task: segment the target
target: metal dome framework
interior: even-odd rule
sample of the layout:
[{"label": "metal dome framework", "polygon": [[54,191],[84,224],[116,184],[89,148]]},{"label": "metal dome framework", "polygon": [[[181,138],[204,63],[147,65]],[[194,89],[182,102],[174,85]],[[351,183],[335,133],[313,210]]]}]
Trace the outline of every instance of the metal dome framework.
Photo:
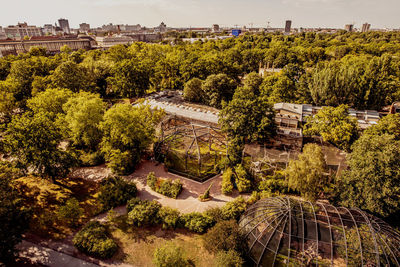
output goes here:
[{"label": "metal dome framework", "polygon": [[248,255],[257,266],[396,266],[400,266],[400,237],[399,233],[382,220],[356,208],[336,207],[323,202],[312,203],[308,201],[286,197],[274,197],[260,200],[254,204],[244,213],[239,223],[247,239],[248,247]]}]

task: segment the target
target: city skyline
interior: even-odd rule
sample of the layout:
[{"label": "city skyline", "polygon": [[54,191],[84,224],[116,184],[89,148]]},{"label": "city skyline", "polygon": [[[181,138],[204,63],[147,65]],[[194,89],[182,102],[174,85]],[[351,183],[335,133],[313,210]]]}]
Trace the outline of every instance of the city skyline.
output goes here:
[{"label": "city skyline", "polygon": [[222,0],[217,2],[208,0],[98,0],[78,0],[60,1],[40,0],[34,1],[22,0],[8,3],[2,6],[8,9],[0,18],[0,26],[14,25],[20,22],[26,22],[30,25],[42,26],[49,23],[54,24],[60,18],[68,18],[71,28],[78,28],[80,23],[87,22],[94,28],[108,23],[121,24],[139,24],[149,27],[157,26],[162,20],[170,27],[208,27],[217,22],[221,27],[238,25],[243,26],[266,27],[270,21],[270,27],[284,27],[285,20],[293,20],[292,28],[307,27],[322,27],[343,28],[345,24],[354,23],[356,28],[361,28],[363,23],[367,22],[371,24],[373,28],[400,28],[400,22],[397,18],[397,12],[400,8],[400,2],[396,0],[384,0],[379,2],[371,0],[251,0],[244,3],[237,0]]}]

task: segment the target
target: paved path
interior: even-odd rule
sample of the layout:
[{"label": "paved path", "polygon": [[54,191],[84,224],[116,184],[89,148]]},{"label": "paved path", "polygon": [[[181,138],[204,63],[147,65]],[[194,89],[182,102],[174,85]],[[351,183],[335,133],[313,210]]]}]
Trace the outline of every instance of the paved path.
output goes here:
[{"label": "paved path", "polygon": [[[54,249],[49,248],[24,240],[16,246],[19,251],[19,255],[20,257],[29,259],[32,263],[52,267],[97,267],[101,266],[114,267],[135,267],[129,264],[123,263],[114,263],[97,260],[95,259],[96,263],[91,262],[81,259],[75,257]],[[70,248],[68,245],[64,244],[61,246],[56,246],[60,249],[70,252],[72,248],[72,250],[76,250],[74,247]]]},{"label": "paved path", "polygon": [[98,267],[99,265],[94,264],[71,256],[60,252],[58,252],[52,249],[46,248],[36,244],[24,240],[19,244],[18,244],[16,248],[20,250],[19,255],[21,257],[30,259],[34,263],[41,264],[46,266],[55,267]]}]

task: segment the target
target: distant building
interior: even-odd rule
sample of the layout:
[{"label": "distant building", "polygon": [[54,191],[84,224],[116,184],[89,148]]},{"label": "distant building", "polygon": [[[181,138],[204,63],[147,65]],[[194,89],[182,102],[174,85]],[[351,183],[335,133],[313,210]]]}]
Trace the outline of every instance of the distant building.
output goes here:
[{"label": "distant building", "polygon": [[70,34],[70,32],[69,21],[66,19],[61,18],[57,21],[59,22],[59,26],[62,30],[65,33]]},{"label": "distant building", "polygon": [[220,28],[218,24],[213,24],[212,29],[213,32],[215,33],[220,32]]},{"label": "distant building", "polygon": [[43,34],[42,29],[35,26],[30,26],[25,22],[23,23],[19,23],[15,26],[9,26],[4,28],[4,32],[7,37],[7,38],[16,39],[23,39],[26,35],[27,37],[38,36],[43,36]]},{"label": "distant building", "polygon": [[154,28],[155,33],[156,32],[161,32],[159,33],[165,32],[167,31],[167,27],[165,23],[164,22],[160,22],[162,23],[157,27]]},{"label": "distant building", "polygon": [[352,24],[346,24],[345,26],[345,30],[348,32],[353,32],[354,29],[354,25]]},{"label": "distant building", "polygon": [[0,40],[7,39],[7,37],[3,30],[3,29],[0,25]]},{"label": "distant building", "polygon": [[285,33],[290,33],[291,29],[292,21],[290,20],[286,20],[285,25]]},{"label": "distant building", "polygon": [[98,46],[102,48],[109,48],[115,45],[122,45],[134,43],[132,42],[134,41],[131,37],[127,36],[121,36],[115,35],[117,36],[110,36],[100,37],[96,37],[96,41]]},{"label": "distant building", "polygon": [[370,29],[371,24],[367,23],[365,23],[362,25],[362,29],[361,32],[368,32]]},{"label": "distant building", "polygon": [[79,24],[79,31],[84,32],[89,32],[90,30],[90,24],[86,23],[83,23]]},{"label": "distant building", "polygon": [[139,32],[142,28],[140,24],[133,25],[129,25],[125,24],[127,25],[120,25],[120,27],[121,31],[128,32]]},{"label": "distant building", "polygon": [[66,45],[73,50],[85,49],[87,50],[92,48],[91,41],[87,39],[71,38],[62,38],[54,36],[43,36],[39,37],[32,37],[28,40],[21,40],[17,41],[15,40],[11,40],[0,41],[0,56],[5,56],[10,54],[17,55],[21,53],[25,53],[29,51],[31,47],[42,47],[46,48],[47,52],[53,54],[58,53],[62,47]]}]

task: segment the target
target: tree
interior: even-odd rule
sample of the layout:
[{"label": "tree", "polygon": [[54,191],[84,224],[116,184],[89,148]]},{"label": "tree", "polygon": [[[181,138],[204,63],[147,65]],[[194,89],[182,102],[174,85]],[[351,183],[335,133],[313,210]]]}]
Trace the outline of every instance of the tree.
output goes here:
[{"label": "tree", "polygon": [[101,140],[102,136],[100,128],[100,124],[102,121],[106,109],[106,105],[98,95],[86,92],[82,92],[71,98],[62,106],[65,113],[65,121],[69,130],[69,134],[75,145],[82,146],[90,149],[94,151]]},{"label": "tree", "polygon": [[380,135],[372,135],[366,134],[361,136],[352,146],[352,152],[349,156],[348,161],[349,170],[344,172],[341,178],[341,186],[340,188],[342,203],[347,206],[356,207],[370,211],[371,213],[386,217],[394,214],[400,212],[400,190],[400,141],[395,139],[395,135],[384,134]]},{"label": "tree", "polygon": [[63,106],[73,95],[72,91],[65,89],[47,89],[47,90],[39,93],[27,101],[27,106],[32,110],[34,114],[41,113],[45,113],[49,114],[52,120],[56,119],[57,115],[64,113]]},{"label": "tree", "polygon": [[128,174],[136,165],[139,161],[141,154],[147,149],[154,139],[155,131],[154,127],[160,120],[163,115],[163,111],[157,110],[151,110],[149,106],[142,105],[134,107],[127,104],[116,104],[105,113],[104,118],[99,127],[103,132],[103,138],[101,144],[101,150],[105,155],[106,160],[110,162],[110,166],[114,173]]},{"label": "tree", "polygon": [[125,205],[128,201],[136,196],[137,192],[137,188],[135,182],[128,182],[119,177],[115,176],[111,176],[101,181],[101,185],[99,191],[97,199],[101,205],[101,211],[107,211],[113,208],[117,207],[121,205]]},{"label": "tree", "polygon": [[173,243],[169,242],[162,246],[163,247],[156,248],[153,258],[153,262],[156,267],[184,267],[189,266],[188,260],[183,256],[183,251],[181,247],[179,247]]},{"label": "tree", "polygon": [[214,226],[210,229],[208,231],[203,237],[203,242],[204,246],[207,250],[211,252],[216,253],[221,250],[224,251],[234,250],[240,253],[240,254],[246,252],[244,247],[245,241],[241,233],[239,226],[235,220],[230,220],[228,221],[223,221],[219,222]]},{"label": "tree", "polygon": [[68,89],[74,92],[78,92],[81,90],[87,90],[89,87],[89,83],[88,78],[85,72],[85,69],[76,63],[72,61],[65,61],[58,66],[54,71],[52,75],[51,74],[52,85],[57,88],[63,88]]},{"label": "tree", "polygon": [[357,139],[358,135],[358,124],[356,119],[349,116],[347,111],[348,107],[345,105],[341,105],[337,107],[323,107],[315,116],[310,118],[307,122],[304,127],[304,135],[320,135],[324,141],[329,142],[342,149],[348,150],[353,142]]},{"label": "tree", "polygon": [[329,183],[329,177],[327,174],[327,165],[321,147],[315,144],[306,144],[303,149],[303,153],[299,155],[298,160],[291,160],[287,168],[284,172],[290,188],[299,192],[304,197],[311,200],[315,200],[323,193],[324,189]]},{"label": "tree", "polygon": [[24,207],[22,202],[21,197],[13,187],[13,179],[15,174],[14,170],[1,161],[0,164],[0,229],[1,227],[0,236],[0,263],[11,263],[15,255],[15,247],[22,239],[22,234],[28,229],[30,217],[30,211]]},{"label": "tree", "polygon": [[79,220],[83,213],[82,209],[79,204],[78,200],[74,198],[71,198],[66,201],[65,205],[59,207],[58,211],[57,212],[58,219],[70,226],[75,227],[78,225]]},{"label": "tree", "polygon": [[209,105],[213,107],[220,108],[222,105],[222,101],[229,102],[234,94],[235,89],[237,85],[235,81],[230,78],[225,74],[218,74],[216,75],[214,74],[207,77],[203,84],[202,88],[205,96],[205,102]]},{"label": "tree", "polygon": [[0,81],[0,119],[7,121],[11,120],[11,117],[13,112],[16,107],[16,102],[12,88],[12,85],[8,82],[10,81]]},{"label": "tree", "polygon": [[380,119],[377,125],[374,125],[366,129],[363,133],[365,135],[380,135],[387,134],[394,135],[397,140],[400,140],[400,114],[390,114]]},{"label": "tree", "polygon": [[228,157],[231,166],[240,163],[244,146],[246,140],[251,141],[266,141],[276,133],[274,119],[274,111],[271,104],[270,104],[263,98],[259,97],[250,89],[246,87],[239,87],[236,91],[232,100],[228,104],[224,106],[219,115],[219,122],[223,131],[228,134]]},{"label": "tree", "polygon": [[203,81],[197,78],[193,78],[186,83],[184,87],[183,96],[186,101],[195,102],[202,102],[204,97],[202,89]]},{"label": "tree", "polygon": [[122,97],[127,97],[131,98],[140,96],[144,95],[146,91],[150,85],[150,79],[149,74],[150,70],[142,62],[135,59],[127,59],[118,62],[114,65],[111,71],[112,76],[107,78],[108,83],[112,86],[112,91],[118,95]]},{"label": "tree", "polygon": [[11,122],[8,126],[3,140],[6,150],[11,156],[18,167],[22,168],[26,171],[30,170],[41,175],[49,177],[55,182],[57,178],[66,176],[72,166],[74,165],[75,161],[72,155],[60,147],[60,143],[62,139],[62,134],[54,121],[52,121],[46,113],[40,113],[33,115],[28,112],[21,115],[14,116]]}]

